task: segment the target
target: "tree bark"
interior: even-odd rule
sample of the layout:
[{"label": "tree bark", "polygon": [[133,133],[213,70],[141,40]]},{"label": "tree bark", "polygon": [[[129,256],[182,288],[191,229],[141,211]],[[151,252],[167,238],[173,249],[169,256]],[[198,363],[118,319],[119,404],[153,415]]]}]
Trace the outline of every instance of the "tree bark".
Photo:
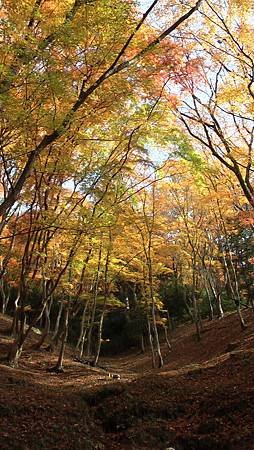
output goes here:
[{"label": "tree bark", "polygon": [[152,367],[154,368],[156,367],[155,358],[155,353],[153,343],[153,338],[151,332],[151,326],[149,316],[147,315],[148,334],[150,346],[152,358]]},{"label": "tree bark", "polygon": [[43,344],[49,333],[50,327],[50,309],[46,303],[44,311],[44,316],[45,320],[44,329],[40,338],[38,342],[34,345],[34,349],[39,350],[40,348]]},{"label": "tree bark", "polygon": [[18,328],[18,332],[13,343],[10,348],[7,358],[8,363],[12,366],[15,367],[17,366],[22,352],[25,339],[25,333],[26,317],[24,307],[23,305],[20,306],[19,315],[19,319],[17,319],[19,323]]},{"label": "tree bark", "polygon": [[61,342],[60,350],[57,362],[56,365],[49,371],[55,371],[53,372],[59,373],[63,372],[63,362],[65,349],[68,335],[69,314],[69,301],[68,303],[65,307],[64,312],[64,319],[62,335]]}]

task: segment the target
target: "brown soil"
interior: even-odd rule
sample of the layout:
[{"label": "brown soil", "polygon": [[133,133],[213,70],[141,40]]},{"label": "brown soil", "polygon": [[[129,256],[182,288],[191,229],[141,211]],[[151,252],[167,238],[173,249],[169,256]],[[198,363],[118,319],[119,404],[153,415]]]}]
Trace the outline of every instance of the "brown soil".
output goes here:
[{"label": "brown soil", "polygon": [[[2,362],[0,366],[0,449],[23,450],[51,449],[118,450],[166,449],[171,447],[177,450],[254,450],[254,429],[252,411],[254,400],[254,312],[248,309],[244,314],[249,327],[241,332],[236,314],[229,314],[224,319],[204,323],[202,342],[196,342],[193,325],[180,326],[172,335],[172,351],[168,352],[167,347],[163,346],[165,364],[162,369],[151,370],[150,355],[131,354],[119,357],[102,359],[100,363],[104,368],[95,369],[74,361],[70,348],[67,353],[64,373],[58,375],[45,371],[56,362],[56,354],[50,354],[44,350],[37,351],[29,349],[37,337],[33,333],[21,358],[19,367],[15,369],[9,367]],[[10,325],[10,319],[0,315],[0,357],[6,353],[10,340],[7,331]],[[120,374],[120,381],[109,377],[110,372]]]}]

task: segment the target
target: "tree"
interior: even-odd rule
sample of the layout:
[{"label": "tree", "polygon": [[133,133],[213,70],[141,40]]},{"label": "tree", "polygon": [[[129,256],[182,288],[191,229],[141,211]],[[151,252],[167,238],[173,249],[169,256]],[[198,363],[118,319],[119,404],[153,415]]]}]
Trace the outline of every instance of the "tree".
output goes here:
[{"label": "tree", "polygon": [[[141,59],[163,41],[199,8],[200,0],[191,8],[143,48],[135,48],[135,39],[144,22],[159,1],[155,0],[140,19],[136,19],[132,4],[120,1],[101,6],[100,2],[91,2],[76,1],[64,3],[62,7],[52,1],[51,4],[24,2],[15,7],[12,2],[3,2],[3,21],[5,28],[3,59],[3,75],[1,86],[3,119],[2,156],[4,171],[5,196],[0,207],[0,213],[3,217],[14,204],[27,181],[36,162],[46,149],[65,144],[82,124],[84,128],[89,126],[89,116],[97,95],[102,102],[107,97],[106,90],[114,89],[114,77],[120,73],[133,75],[133,69]],[[97,31],[101,31],[105,21],[110,24],[101,38]],[[116,41],[115,37],[119,27],[126,32]],[[55,15],[51,14],[51,8],[55,8]],[[129,50],[133,52],[132,56],[127,56]],[[13,155],[10,159],[11,148]]]},{"label": "tree", "polygon": [[253,27],[250,19],[251,9],[247,8],[245,3],[232,1],[225,8],[219,3],[215,5],[208,1],[202,15],[203,24],[198,33],[190,34],[193,41],[193,48],[189,51],[201,52],[203,61],[198,80],[195,75],[190,79],[184,79],[182,84],[186,96],[178,110],[179,118],[189,133],[196,141],[196,145],[202,151],[207,148],[214,157],[225,167],[234,174],[249,204],[253,207],[253,174],[252,159],[254,124],[253,119],[253,101],[254,97],[253,84],[254,65],[253,61],[253,42],[251,38]]}]

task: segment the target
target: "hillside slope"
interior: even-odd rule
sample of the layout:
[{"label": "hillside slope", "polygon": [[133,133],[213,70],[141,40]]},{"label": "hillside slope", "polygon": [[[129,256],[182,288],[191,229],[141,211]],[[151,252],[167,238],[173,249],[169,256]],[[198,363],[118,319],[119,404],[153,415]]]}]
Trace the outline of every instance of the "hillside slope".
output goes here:
[{"label": "hillside slope", "polygon": [[[104,359],[100,362],[104,369],[93,369],[74,361],[70,348],[67,353],[65,372],[59,376],[46,371],[54,362],[57,357],[43,350],[35,352],[29,349],[36,336],[32,336],[21,359],[19,368],[13,369],[2,363],[0,367],[0,435],[1,449],[33,450],[42,449],[129,449],[165,449],[172,446],[175,450],[250,450],[254,449],[254,429],[252,413],[254,398],[254,312],[249,310],[244,313],[249,327],[242,332],[235,314],[229,314],[223,321],[205,322],[202,343],[196,341],[192,324],[180,327],[172,334],[172,352],[163,347],[165,366],[159,370],[152,370],[149,354],[142,355],[132,354],[125,356]],[[7,332],[10,322],[6,316],[0,316],[1,331],[0,346],[1,356],[5,353],[10,341]],[[116,381],[107,375],[115,371],[121,375],[121,379]]]}]

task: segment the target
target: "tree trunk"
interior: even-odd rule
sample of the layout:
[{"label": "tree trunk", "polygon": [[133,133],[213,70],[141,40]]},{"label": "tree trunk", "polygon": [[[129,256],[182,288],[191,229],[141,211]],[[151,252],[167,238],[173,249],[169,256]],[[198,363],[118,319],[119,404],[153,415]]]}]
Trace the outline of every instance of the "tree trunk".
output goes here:
[{"label": "tree trunk", "polygon": [[16,337],[18,333],[18,317],[19,313],[18,309],[18,305],[20,297],[20,290],[18,290],[16,298],[14,304],[15,307],[13,317],[12,323],[10,331],[12,337],[16,338]]},{"label": "tree trunk", "polygon": [[[239,292],[238,287],[238,283],[235,284],[235,290],[231,279],[231,278],[230,270],[229,269],[224,250],[222,248],[222,253],[224,265],[226,273],[227,285],[228,283],[229,290],[233,298],[233,300],[236,306],[236,310],[239,318],[240,324],[242,330],[246,328],[246,327],[241,311],[241,301]],[[236,281],[236,275],[234,270],[231,255],[230,250],[229,248],[230,262],[231,266],[233,269],[234,276],[235,280]]]},{"label": "tree trunk", "polygon": [[86,345],[86,356],[89,358],[91,354],[91,349],[92,333],[94,325],[95,318],[96,304],[96,300],[94,300],[92,309],[91,313],[90,322],[88,326],[87,340]]},{"label": "tree trunk", "polygon": [[197,340],[200,341],[201,339],[201,323],[198,310],[197,303],[196,295],[193,292],[193,299],[192,297],[193,303],[194,315],[194,319],[195,323],[196,331]]},{"label": "tree trunk", "polygon": [[19,318],[15,319],[17,320],[19,324],[18,328],[18,332],[13,343],[10,348],[7,358],[8,362],[11,366],[16,367],[18,366],[18,362],[22,352],[25,339],[25,332],[26,318],[23,304],[20,308],[19,314]]},{"label": "tree trunk", "polygon": [[81,344],[83,340],[85,324],[86,312],[88,307],[89,301],[88,299],[83,309],[82,318],[81,320],[80,331],[79,337],[76,345],[75,350],[78,351]]},{"label": "tree trunk", "polygon": [[7,294],[6,292],[3,279],[1,279],[0,282],[0,290],[2,301],[2,314],[5,314],[8,304],[10,296],[10,288],[7,287]]},{"label": "tree trunk", "polygon": [[210,293],[208,288],[206,284],[205,287],[205,288],[207,296],[209,307],[209,320],[211,320],[211,322],[214,318],[214,311],[213,307]]},{"label": "tree trunk", "polygon": [[50,320],[49,313],[50,309],[46,303],[44,311],[45,323],[43,332],[39,340],[34,346],[33,348],[37,350],[40,349],[49,333],[50,327]]},{"label": "tree trunk", "polygon": [[96,308],[97,304],[98,290],[99,286],[100,270],[101,265],[102,247],[102,243],[101,241],[100,245],[98,257],[98,261],[97,270],[94,288],[94,294],[92,308],[90,322],[88,330],[87,342],[86,353],[88,357],[90,357],[91,351],[91,344],[92,334],[95,318]]},{"label": "tree trunk", "polygon": [[82,358],[84,353],[85,340],[86,334],[87,329],[85,328],[83,331],[81,342],[79,354],[79,357]]},{"label": "tree trunk", "polygon": [[152,367],[154,368],[156,367],[155,360],[155,353],[153,343],[153,338],[151,332],[151,326],[150,321],[148,316],[147,315],[148,332],[149,341],[151,350],[152,360]]},{"label": "tree trunk", "polygon": [[167,344],[169,350],[171,351],[172,349],[172,347],[168,338],[168,327],[166,326],[162,327],[164,328],[165,338],[165,340]]},{"label": "tree trunk", "polygon": [[144,336],[144,335],[143,331],[140,336],[140,345],[141,353],[144,354],[145,352]]},{"label": "tree trunk", "polygon": [[103,322],[104,322],[105,309],[106,301],[105,301],[103,306],[103,310],[101,314],[99,325],[97,341],[97,346],[95,356],[93,363],[93,364],[95,367],[98,363],[99,358],[100,354],[102,337]]},{"label": "tree trunk", "polygon": [[64,353],[68,335],[69,312],[69,305],[70,304],[66,305],[64,312],[64,319],[63,330],[62,334],[61,345],[57,363],[51,370],[52,371],[59,373],[63,372],[63,363]]},{"label": "tree trunk", "polygon": [[221,292],[217,293],[216,297],[216,301],[218,312],[218,316],[221,320],[224,317],[224,313],[223,309],[222,304]]},{"label": "tree trunk", "polygon": [[60,322],[62,314],[63,308],[63,303],[62,300],[59,304],[58,314],[56,320],[54,330],[54,332],[49,345],[47,348],[48,351],[53,352],[58,343],[58,341],[60,337],[61,332],[60,327]]},{"label": "tree trunk", "polygon": [[237,312],[239,319],[242,331],[243,329],[244,331],[247,327],[247,326],[244,321],[242,314],[241,308],[241,304],[240,303],[236,305]]},{"label": "tree trunk", "polygon": [[163,367],[163,360],[160,347],[159,337],[158,332],[155,315],[155,311],[154,313],[153,318],[153,328],[155,339],[156,346],[156,350],[158,357],[158,367],[161,368]]}]

